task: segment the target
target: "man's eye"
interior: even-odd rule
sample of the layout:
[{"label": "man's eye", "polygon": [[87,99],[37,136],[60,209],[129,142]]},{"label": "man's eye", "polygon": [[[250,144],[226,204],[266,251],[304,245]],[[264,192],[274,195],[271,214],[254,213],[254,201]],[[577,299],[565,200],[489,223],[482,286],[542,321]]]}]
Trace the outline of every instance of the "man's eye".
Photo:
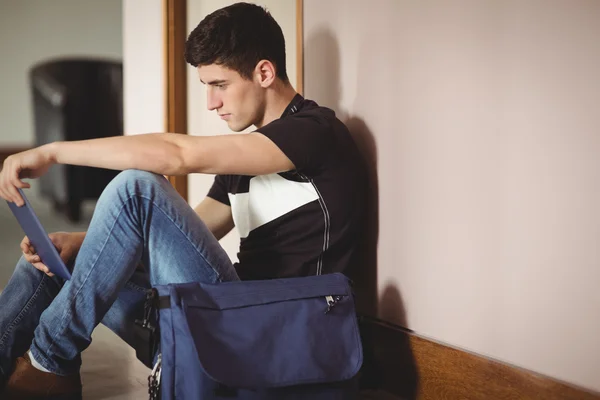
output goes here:
[{"label": "man's eye", "polygon": [[223,84],[218,84],[214,86],[219,89],[224,89],[225,87],[225,85]]}]

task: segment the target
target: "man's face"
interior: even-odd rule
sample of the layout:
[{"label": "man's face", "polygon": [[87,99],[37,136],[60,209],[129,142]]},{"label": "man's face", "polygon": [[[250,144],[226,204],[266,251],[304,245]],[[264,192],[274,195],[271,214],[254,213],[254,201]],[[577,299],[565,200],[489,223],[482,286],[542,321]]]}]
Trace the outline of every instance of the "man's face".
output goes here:
[{"label": "man's face", "polygon": [[258,82],[252,80],[244,79],[238,72],[217,64],[196,67],[198,72],[201,82],[207,85],[207,107],[210,111],[215,110],[222,119],[226,121],[230,129],[236,132],[241,131],[252,125],[261,122],[264,116],[264,91]]}]

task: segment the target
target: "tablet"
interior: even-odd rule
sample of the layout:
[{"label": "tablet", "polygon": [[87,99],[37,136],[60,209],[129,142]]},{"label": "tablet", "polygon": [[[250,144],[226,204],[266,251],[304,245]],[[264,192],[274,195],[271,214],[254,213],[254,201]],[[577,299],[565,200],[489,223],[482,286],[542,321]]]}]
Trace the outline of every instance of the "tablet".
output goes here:
[{"label": "tablet", "polygon": [[7,201],[10,209],[17,219],[21,227],[31,243],[34,247],[42,263],[46,265],[52,273],[66,280],[71,279],[71,273],[61,258],[57,250],[44,229],[22,189],[18,189],[25,203],[22,207],[18,207],[15,203]]}]

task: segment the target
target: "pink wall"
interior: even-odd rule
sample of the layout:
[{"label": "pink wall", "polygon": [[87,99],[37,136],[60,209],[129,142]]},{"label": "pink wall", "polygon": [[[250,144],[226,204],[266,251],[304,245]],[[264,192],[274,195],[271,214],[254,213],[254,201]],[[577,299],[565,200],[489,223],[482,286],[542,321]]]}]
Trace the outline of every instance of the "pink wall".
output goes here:
[{"label": "pink wall", "polygon": [[378,180],[374,183],[372,196],[380,217],[374,211],[370,237],[378,239],[377,250],[364,268],[376,268],[367,274],[377,285],[380,317],[407,325],[419,334],[600,391],[600,0],[423,1],[379,0],[305,0],[305,94],[337,111],[366,147]]}]

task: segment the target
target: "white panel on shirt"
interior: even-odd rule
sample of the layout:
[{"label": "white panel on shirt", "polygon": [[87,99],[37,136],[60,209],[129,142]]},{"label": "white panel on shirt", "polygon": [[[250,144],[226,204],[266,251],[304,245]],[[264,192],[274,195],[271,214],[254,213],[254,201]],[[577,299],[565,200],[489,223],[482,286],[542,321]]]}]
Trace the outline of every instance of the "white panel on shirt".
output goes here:
[{"label": "white panel on shirt", "polygon": [[249,180],[249,193],[228,194],[231,206],[234,222],[241,238],[246,238],[251,231],[288,213],[319,198],[315,189],[311,183],[297,182],[288,180],[277,174],[255,176]]}]

